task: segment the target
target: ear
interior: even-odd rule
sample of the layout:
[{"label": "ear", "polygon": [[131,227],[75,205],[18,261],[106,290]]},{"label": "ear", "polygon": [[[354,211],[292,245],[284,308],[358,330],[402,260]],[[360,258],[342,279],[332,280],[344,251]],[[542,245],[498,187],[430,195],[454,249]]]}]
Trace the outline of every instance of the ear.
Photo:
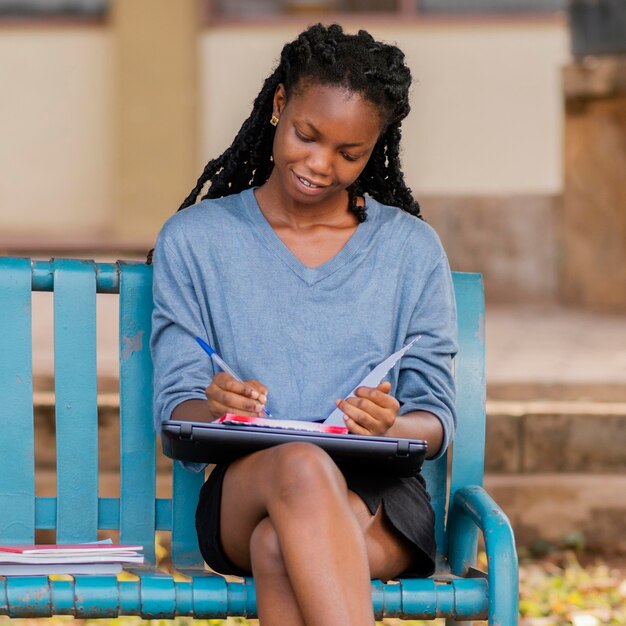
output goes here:
[{"label": "ear", "polygon": [[275,92],[273,102],[273,114],[279,119],[285,107],[287,99],[286,91],[284,86],[281,82],[278,86]]}]

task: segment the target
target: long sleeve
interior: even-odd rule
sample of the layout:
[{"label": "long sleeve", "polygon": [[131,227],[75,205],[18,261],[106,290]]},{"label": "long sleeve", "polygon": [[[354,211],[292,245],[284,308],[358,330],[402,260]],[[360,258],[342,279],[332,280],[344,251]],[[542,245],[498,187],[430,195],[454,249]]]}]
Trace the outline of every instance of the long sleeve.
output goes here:
[{"label": "long sleeve", "polygon": [[419,410],[428,411],[438,417],[442,423],[444,431],[444,438],[438,457],[442,454],[453,439],[456,425],[455,398],[455,388],[453,375],[452,360],[457,351],[457,330],[456,309],[452,279],[447,259],[444,255],[434,267],[423,288],[409,322],[408,340],[417,335],[422,335],[420,339],[401,361],[396,397],[401,403],[400,415]]},{"label": "long sleeve", "polygon": [[167,229],[159,235],[154,255],[154,276],[153,287],[154,309],[152,321],[151,349],[154,366],[154,411],[155,427],[158,433],[162,421],[169,418],[174,408],[183,401],[190,399],[206,399],[204,391],[214,373],[212,362],[197,344],[194,337],[199,336],[213,344],[213,339],[202,314],[200,302],[189,273],[175,256],[167,241]]}]

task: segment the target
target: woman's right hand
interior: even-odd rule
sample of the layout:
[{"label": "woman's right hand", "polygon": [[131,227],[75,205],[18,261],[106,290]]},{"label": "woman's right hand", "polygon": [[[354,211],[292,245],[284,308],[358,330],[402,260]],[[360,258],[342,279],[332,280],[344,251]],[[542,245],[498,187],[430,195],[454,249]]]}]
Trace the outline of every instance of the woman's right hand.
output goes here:
[{"label": "woman's right hand", "polygon": [[211,383],[205,390],[210,412],[216,419],[227,413],[258,417],[264,416],[264,407],[267,400],[267,388],[257,380],[239,381],[226,372],[220,372],[214,376]]}]

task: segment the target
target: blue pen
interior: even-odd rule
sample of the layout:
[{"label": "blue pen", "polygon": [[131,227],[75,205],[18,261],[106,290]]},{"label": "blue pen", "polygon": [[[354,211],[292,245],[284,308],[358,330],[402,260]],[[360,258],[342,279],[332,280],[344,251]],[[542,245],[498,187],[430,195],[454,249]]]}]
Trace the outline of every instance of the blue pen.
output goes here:
[{"label": "blue pen", "polygon": [[[196,341],[217,365],[225,372],[229,374],[239,382],[243,382],[240,376],[217,354],[215,350],[200,337],[195,337]],[[271,414],[263,407],[263,411],[267,417],[271,417]]]}]

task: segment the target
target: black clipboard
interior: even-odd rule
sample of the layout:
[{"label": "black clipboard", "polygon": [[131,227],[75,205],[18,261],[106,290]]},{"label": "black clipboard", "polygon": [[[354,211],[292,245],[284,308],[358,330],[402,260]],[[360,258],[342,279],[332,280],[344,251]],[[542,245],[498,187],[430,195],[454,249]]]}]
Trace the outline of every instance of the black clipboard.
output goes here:
[{"label": "black clipboard", "polygon": [[386,475],[404,477],[415,476],[420,470],[427,453],[427,444],[424,440],[312,432],[290,429],[185,421],[167,420],[162,423],[161,435],[163,451],[170,458],[184,461],[206,463],[225,463],[265,448],[291,442],[304,442],[318,445],[328,453],[340,467]]}]

